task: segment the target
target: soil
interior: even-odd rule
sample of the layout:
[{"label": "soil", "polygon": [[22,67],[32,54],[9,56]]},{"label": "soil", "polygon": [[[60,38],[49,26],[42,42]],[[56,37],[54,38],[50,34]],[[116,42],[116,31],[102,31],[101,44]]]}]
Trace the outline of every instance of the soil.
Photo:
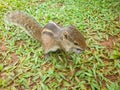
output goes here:
[{"label": "soil", "polygon": [[107,47],[105,48],[113,49],[114,45],[115,47],[117,43],[120,43],[120,37],[116,36],[110,36],[108,39],[108,40],[101,41],[100,44],[101,45]]}]

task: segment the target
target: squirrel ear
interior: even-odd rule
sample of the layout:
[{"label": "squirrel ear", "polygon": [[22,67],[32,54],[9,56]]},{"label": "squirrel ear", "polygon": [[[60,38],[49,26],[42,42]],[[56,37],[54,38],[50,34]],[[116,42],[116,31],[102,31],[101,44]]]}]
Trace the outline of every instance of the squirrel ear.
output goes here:
[{"label": "squirrel ear", "polygon": [[63,38],[66,39],[68,38],[68,32],[65,31],[63,34]]},{"label": "squirrel ear", "polygon": [[61,38],[60,36],[61,40],[67,39],[68,37],[68,32],[64,31],[61,36]]}]

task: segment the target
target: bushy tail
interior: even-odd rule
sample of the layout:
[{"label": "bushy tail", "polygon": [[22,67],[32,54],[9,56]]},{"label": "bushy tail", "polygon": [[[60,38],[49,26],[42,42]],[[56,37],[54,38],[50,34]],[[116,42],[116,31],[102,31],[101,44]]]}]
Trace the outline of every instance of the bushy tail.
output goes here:
[{"label": "bushy tail", "polygon": [[6,20],[9,22],[22,27],[26,29],[29,35],[40,41],[41,41],[40,38],[41,40],[41,36],[42,28],[38,22],[32,17],[27,14],[26,14],[22,12],[16,11],[11,11],[13,12],[8,12],[6,15],[5,21]]}]

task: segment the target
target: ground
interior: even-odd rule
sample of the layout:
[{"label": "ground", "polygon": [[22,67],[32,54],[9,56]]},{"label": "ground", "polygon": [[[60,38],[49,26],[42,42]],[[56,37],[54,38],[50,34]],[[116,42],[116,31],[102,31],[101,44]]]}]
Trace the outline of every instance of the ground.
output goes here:
[{"label": "ground", "polygon": [[[120,1],[118,0],[0,0],[0,90],[59,90],[120,90]],[[4,22],[5,14],[10,11],[14,11],[15,10],[22,11],[27,13],[31,15],[43,26],[50,21],[53,21],[65,26],[72,24],[77,27],[84,36],[87,44],[87,48],[85,52],[79,55],[77,54],[73,54],[61,52],[57,52],[51,55],[49,60],[44,60],[44,52],[42,48],[40,43],[27,35],[22,28]]]}]

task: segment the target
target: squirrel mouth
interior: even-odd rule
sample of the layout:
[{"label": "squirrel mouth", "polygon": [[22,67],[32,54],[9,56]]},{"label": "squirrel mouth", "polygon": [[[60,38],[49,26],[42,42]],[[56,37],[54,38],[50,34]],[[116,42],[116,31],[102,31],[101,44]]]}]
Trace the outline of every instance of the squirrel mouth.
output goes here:
[{"label": "squirrel mouth", "polygon": [[76,49],[76,53],[78,53],[78,54],[83,52],[85,50],[80,49]]},{"label": "squirrel mouth", "polygon": [[79,48],[72,48],[71,51],[72,52],[79,54],[83,52],[85,50],[83,50]]}]

